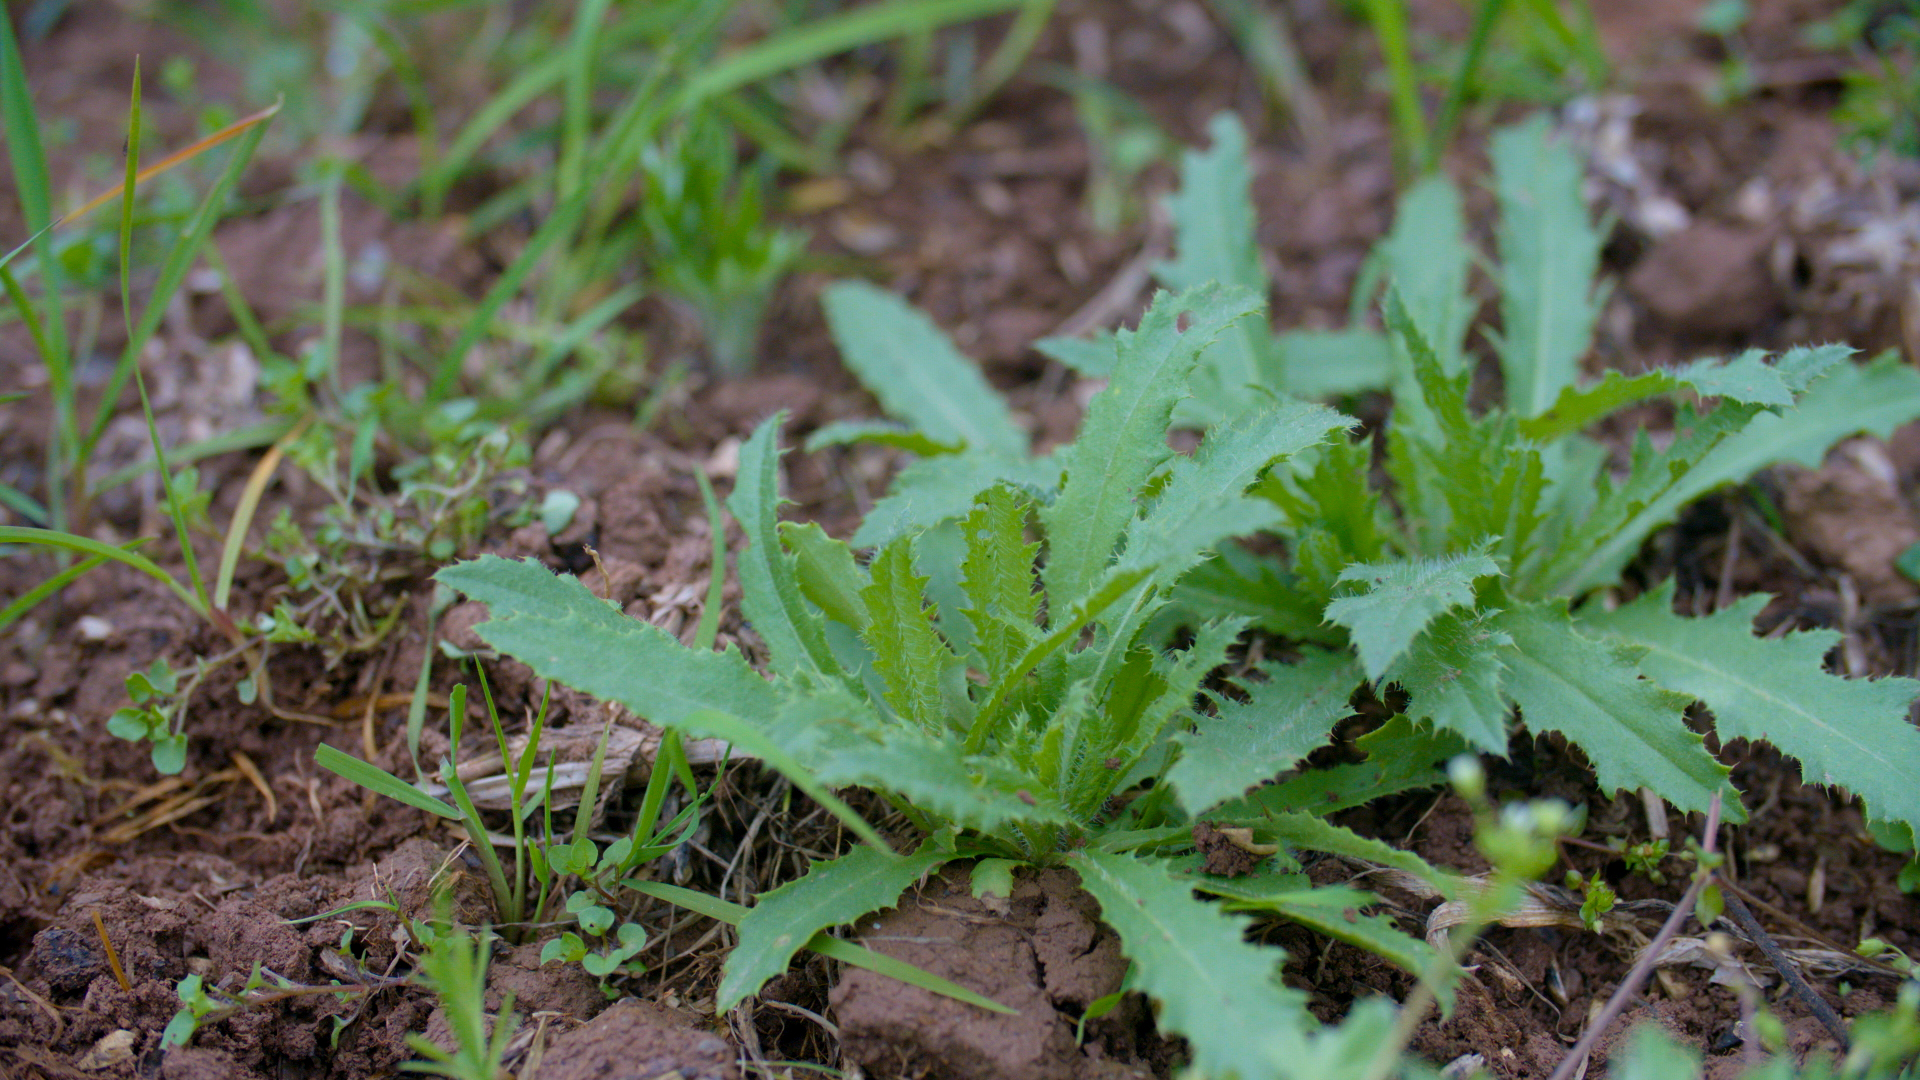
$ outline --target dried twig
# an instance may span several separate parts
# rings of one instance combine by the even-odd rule
[[[1587,1027],[1578,1041],[1556,1068],[1550,1080],[1568,1080],[1585,1061],[1599,1038],[1623,1012],[1653,971],[1659,954],[1677,934],[1713,875],[1703,870],[1694,880],[1669,917],[1601,1011]],[[1704,854],[1713,855],[1720,819],[1720,795],[1716,792],[1708,812],[1702,847]]]

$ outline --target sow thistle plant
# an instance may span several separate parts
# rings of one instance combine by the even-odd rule
[[[1456,897],[1461,885],[1407,853],[1334,827],[1323,816],[1389,792],[1444,782],[1439,764],[1469,750],[1504,754],[1515,711],[1533,731],[1559,731],[1587,753],[1605,790],[1650,788],[1683,810],[1739,801],[1683,713],[1695,699],[1710,706],[1721,737],[1765,738],[1801,761],[1808,777],[1860,793],[1885,836],[1911,843],[1920,737],[1904,720],[1913,682],[1840,680],[1821,668],[1831,632],[1753,637],[1761,596],[1700,620],[1673,615],[1670,582],[1612,609],[1603,594],[1646,538],[1688,501],[1777,460],[1811,460],[1852,431],[1889,427],[1920,412],[1920,384],[1890,360],[1855,368],[1832,346],[1577,383],[1599,303],[1591,286],[1600,239],[1578,200],[1578,164],[1535,123],[1495,138],[1506,404],[1481,413],[1469,407],[1467,259],[1455,192],[1436,179],[1412,191],[1382,252],[1387,330],[1364,370],[1397,392],[1386,432],[1354,441],[1349,417],[1290,396],[1290,371],[1308,385],[1364,384],[1354,373],[1314,376],[1259,319],[1259,261],[1231,257],[1253,215],[1231,197],[1176,204],[1182,251],[1163,279],[1217,267],[1226,281],[1159,297],[1133,332],[1049,348],[1108,378],[1073,445],[1035,459],[1003,403],[929,321],[881,290],[841,284],[825,296],[835,338],[894,422],[834,426],[813,442],[878,441],[919,454],[847,544],[776,518],[779,416],[744,444],[731,508],[749,542],[739,561],[744,613],[769,650],[765,678],[736,651],[692,650],[536,564],[489,557],[442,570],[440,580],[491,606],[480,637],[549,678],[620,703],[671,730],[724,739],[782,772],[868,843],[766,894],[745,914],[716,999],[722,1012],[754,992],[818,934],[886,906],[938,865],[972,859],[975,891],[999,891],[1020,864],[1071,867],[1117,931],[1164,1029],[1188,1037],[1197,1071],[1212,1076],[1344,1075],[1356,1059],[1390,1063],[1412,1027],[1378,1002],[1319,1034],[1301,996],[1274,979],[1281,951],[1247,943],[1245,911],[1269,911],[1370,949],[1431,980],[1448,962],[1380,916],[1354,915],[1367,893],[1310,887],[1292,852],[1331,851],[1419,872]],[[1364,763],[1288,774],[1328,737],[1362,684],[1401,686],[1411,704],[1363,740]],[[1677,400],[1673,439],[1662,448],[1643,435],[1622,467],[1579,431],[1622,407],[1660,396]],[[1208,875],[1193,847],[1200,823],[1286,848],[1246,878]],[[832,793],[847,786],[879,791],[926,835],[902,856]],[[1281,638],[1283,656],[1227,683],[1215,675],[1250,628]],[[1191,457],[1167,449],[1190,393],[1219,414]],[[1232,542],[1262,532],[1283,540],[1284,558],[1255,558]],[[1374,440],[1383,438],[1387,489],[1373,487]],[[685,903],[684,890],[632,881],[630,886]],[[1194,155],[1186,177],[1234,162]]]
[[[439,580],[491,605],[481,637],[542,675],[622,704],[671,729],[727,740],[789,776],[869,843],[763,896],[744,917],[717,996],[722,1012],[753,992],[816,933],[893,904],[921,876],[949,861],[980,858],[976,887],[991,888],[1019,864],[1071,866],[1100,903],[1136,962],[1135,985],[1162,1001],[1161,1023],[1193,1040],[1196,1064],[1211,1075],[1269,1076],[1306,1047],[1305,997],[1273,981],[1280,952],[1244,942],[1244,919],[1196,899],[1187,814],[1159,788],[1120,807],[1116,797],[1165,769],[1172,734],[1191,726],[1202,687],[1248,624],[1241,616],[1207,620],[1170,648],[1162,620],[1174,585],[1219,543],[1281,522],[1277,507],[1246,492],[1267,470],[1352,424],[1326,407],[1283,398],[1212,430],[1191,458],[1167,450],[1168,419],[1203,348],[1260,302],[1246,290],[1212,286],[1158,300],[1135,331],[1117,338],[1112,384],[1093,403],[1055,493],[989,483],[947,527],[899,531],[863,566],[851,547],[813,527],[776,524],[779,416],[765,422],[743,447],[731,509],[749,538],[739,563],[745,613],[768,647],[771,679],[760,676],[738,652],[694,651],[534,563],[487,557],[443,570]],[[1349,925],[1339,915],[1354,893],[1318,904],[1303,877],[1285,873],[1235,892],[1318,913],[1418,969],[1431,951],[1371,916]],[[882,793],[927,835],[912,854],[901,856],[831,792],[856,785]],[[1410,861],[1325,825],[1312,834],[1279,817],[1262,832]]]

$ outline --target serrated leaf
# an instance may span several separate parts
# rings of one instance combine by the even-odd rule
[[[891,416],[910,425],[938,444],[961,445],[999,455],[1019,457],[1028,453],[1028,439],[1013,422],[1006,406],[972,362],[960,354],[931,320],[890,292],[862,282],[850,281],[830,285],[821,296],[829,326],[844,361]]]
[[[1159,1002],[1158,1022],[1162,1030],[1186,1036],[1193,1051],[1192,1065],[1202,1076],[1260,1078],[1286,1074],[1313,1024],[1303,994],[1278,984],[1277,967],[1286,954],[1244,941],[1246,921],[1193,897],[1190,884],[1156,863],[1118,854],[1083,849],[1067,856],[1067,864],[1079,874],[1083,886],[1101,906],[1103,920],[1114,927],[1134,968],[1134,987]]]
[[[1132,655],[1147,662],[1140,667],[1148,674],[1129,689],[1120,688],[1125,672],[1107,692],[1101,706],[1075,742],[1082,749],[1067,782],[1069,810],[1083,819],[1092,817],[1121,786],[1127,771],[1154,745],[1177,716],[1190,714],[1206,676],[1226,662],[1227,651],[1247,625],[1245,619],[1229,619],[1202,625],[1195,634],[1193,643],[1169,661],[1141,648]]]
[[[1580,623],[1648,650],[1639,668],[1659,684],[1699,699],[1712,710],[1719,737],[1764,740],[1800,762],[1805,782],[1842,786],[1865,800],[1873,817],[1920,824],[1920,731],[1908,721],[1908,710],[1920,686],[1910,678],[1848,679],[1826,672],[1823,659],[1841,637],[1836,631],[1811,630],[1766,640],[1753,635],[1753,621],[1771,597],[1757,593],[1705,618],[1685,618],[1672,612],[1674,586],[1671,579],[1614,612],[1582,611]]]
[[[821,779],[834,786],[863,786],[893,794],[943,821],[986,832],[1001,830],[1012,824],[1068,824],[1072,820],[1054,795],[1039,779],[990,756],[966,754],[950,741],[932,738],[909,730],[895,729],[882,733],[877,740],[836,752],[817,769]]]
[[[1026,542],[1026,525],[1031,502],[1008,487],[998,485],[982,493],[962,525],[966,553],[962,561],[962,583],[969,605],[962,613],[975,629],[975,647],[984,670],[995,673],[1014,661],[1036,634],[1040,597],[1036,589],[1035,562],[1040,544]]]
[[[1724,397],[1732,401],[1781,408],[1790,406],[1811,381],[1845,359],[1850,350],[1830,346],[1793,350],[1775,363],[1768,363],[1762,350],[1750,350],[1730,360],[1703,359],[1676,369],[1658,369],[1633,376],[1609,370],[1599,382],[1586,387],[1566,386],[1549,410],[1520,422],[1520,432],[1528,438],[1544,441],[1561,438],[1631,404],[1684,388],[1706,397]]]
[[[1127,532],[1130,548],[1146,533],[1186,519],[1226,496],[1239,496],[1273,463],[1324,441],[1332,432],[1348,430],[1358,422],[1329,408],[1290,398],[1263,406],[1242,410],[1233,419],[1210,430],[1192,457],[1175,457],[1161,494],[1143,518]]]
[[[860,444],[884,446],[928,457],[954,453],[964,448],[963,444],[939,442],[925,433],[895,422],[850,420],[833,422],[818,428],[806,441],[803,448],[810,453],[830,446]]]
[[[1609,792],[1649,787],[1682,811],[1706,811],[1716,791],[1725,792],[1728,770],[1705,751],[1702,737],[1688,729],[1683,715],[1688,699],[1641,678],[1637,664],[1645,650],[1583,636],[1576,630],[1563,602],[1514,608],[1490,619],[1491,626],[1510,635],[1513,643],[1507,653],[1506,693],[1521,707],[1523,720],[1531,731],[1560,731],[1582,748],[1593,767],[1600,786]],[[1737,800],[1728,799],[1729,813],[1738,814]]]
[[[1461,880],[1454,873],[1436,868],[1414,853],[1377,839],[1363,836],[1327,820],[1316,813],[1280,812],[1236,822],[1221,821],[1222,825],[1237,823],[1260,829],[1292,847],[1353,857],[1411,873],[1426,881],[1451,899],[1461,892]]]
[[[1261,309],[1259,296],[1246,290],[1207,286],[1175,296],[1161,294],[1143,317],[1137,330],[1118,335],[1119,358],[1109,385],[1090,403],[1080,435],[1068,452],[1066,480],[1056,501],[1041,512],[1051,547],[1044,581],[1053,605],[1066,604],[1085,596],[1112,560],[1119,539],[1136,512],[1135,499],[1149,477],[1169,455],[1165,442],[1171,410],[1202,350],[1235,321]],[[1183,314],[1191,321],[1184,332],[1179,327]]]
[[[1209,121],[1210,149],[1182,153],[1180,189],[1165,201],[1175,233],[1175,257],[1156,266],[1155,273],[1161,284],[1177,292],[1214,282],[1241,287],[1263,296],[1269,286],[1256,244],[1257,233],[1245,132],[1232,112],[1222,112]],[[1279,386],[1271,333],[1263,321],[1251,319],[1233,325],[1205,350],[1189,378],[1192,397],[1175,405],[1175,423],[1199,427],[1211,425],[1239,414],[1248,387],[1255,385]]]
[[[1505,667],[1500,655],[1502,647],[1511,644],[1509,637],[1488,627],[1484,618],[1465,613],[1450,612],[1437,617],[1387,671],[1382,681],[1398,684],[1411,695],[1408,713],[1466,737],[1482,752],[1504,756],[1507,745],[1507,720],[1511,711],[1501,690]]]
[[[896,905],[906,888],[952,856],[928,844],[906,857],[868,847],[857,848],[839,859],[814,863],[805,875],[762,894],[738,925],[739,942],[727,957],[716,997],[716,1012],[722,1016],[771,978],[785,971],[792,958],[818,932],[854,921],[873,912]]]
[[[870,566],[871,583],[859,594],[869,618],[863,637],[874,656],[874,665],[886,684],[886,700],[903,719],[930,733],[945,730],[948,721],[939,691],[946,669],[959,661],[938,634],[924,599],[927,579],[916,574],[912,566],[912,536],[903,536],[886,545]]]
[[[742,594],[742,609],[753,628],[768,645],[771,666],[777,674],[790,676],[805,669],[827,674],[838,671],[825,637],[823,618],[802,596],[792,558],[780,544],[777,520],[779,459],[778,433],[785,420],[784,411],[766,419],[741,447],[735,487],[726,504],[745,534],[749,545],[736,559]]]
[[[1364,762],[1303,771],[1279,783],[1262,788],[1216,808],[1216,815],[1243,819],[1257,812],[1275,813],[1299,809],[1326,816],[1394,793],[1446,783],[1445,763],[1470,748],[1457,734],[1423,724],[1417,727],[1399,715],[1357,741],[1368,755]]]
[[[1457,189],[1443,175],[1426,176],[1400,196],[1391,231],[1381,245],[1387,277],[1406,305],[1410,317],[1434,348],[1443,371],[1452,376],[1463,366],[1462,347],[1474,308],[1466,288],[1472,252],[1464,238],[1465,222]]]
[[[1864,365],[1836,364],[1828,375],[1811,383],[1795,408],[1781,415],[1759,415],[1715,444],[1667,488],[1651,495],[1631,511],[1630,521],[1616,529],[1583,562],[1550,579],[1558,593],[1572,596],[1612,582],[1652,531],[1674,520],[1681,508],[1717,488],[1741,480],[1770,465],[1788,461],[1816,468],[1832,445],[1854,434],[1866,433],[1885,438],[1898,426],[1920,418],[1920,374],[1891,351]],[[1828,354],[1823,348],[1790,351],[1776,366],[1789,370],[1824,359]]]
[[[941,522],[966,516],[978,493],[1000,482],[1040,492],[1052,492],[1060,477],[1059,465],[1052,459],[1001,458],[972,452],[915,461],[898,473],[887,495],[874,504],[849,542],[856,547],[878,547],[903,534],[931,527]]]
[[[975,752],[985,747],[988,735],[995,731],[1017,689],[1027,684],[1027,676],[1075,642],[1087,625],[1144,584],[1166,589],[1213,547],[1230,537],[1249,534],[1273,524],[1279,515],[1273,507],[1242,497],[1223,497],[1198,515],[1143,532],[1127,549],[1120,561],[1106,569],[1090,590],[1073,603],[1053,611],[1047,632],[1035,639],[1012,665],[996,675],[968,733],[967,746]]]
[[[802,700],[799,712],[788,711],[785,725],[777,721],[763,726],[734,715],[711,709],[696,710],[685,717],[677,726],[687,734],[723,740],[742,753],[757,758],[789,780],[798,789],[825,808],[861,839],[876,849],[892,852],[877,831],[831,791],[802,758],[828,756],[807,738],[812,732],[801,730],[792,721],[796,715],[805,716],[807,705],[821,704]]]
[[[861,594],[869,582],[869,577],[859,566],[849,545],[828,536],[817,524],[781,522],[778,533],[792,553],[798,584],[803,596],[829,618],[859,632],[867,627],[868,616]]]
[[[1450,556],[1351,565],[1341,572],[1338,581],[1359,583],[1368,590],[1360,595],[1340,597],[1327,604],[1326,619],[1348,628],[1369,680],[1378,680],[1432,620],[1448,610],[1473,604],[1475,580],[1500,574],[1498,564],[1482,550]]]
[[[1362,678],[1359,668],[1343,653],[1311,651],[1299,663],[1264,665],[1265,682],[1247,684],[1247,702],[1220,701],[1213,715],[1197,717],[1194,732],[1180,735],[1181,757],[1165,775],[1183,811],[1195,815],[1291,768],[1313,750],[1327,744],[1335,724],[1349,713],[1348,700]]]
[[[575,577],[560,578],[534,560],[517,561],[488,555],[439,570],[434,579],[488,605],[491,618],[474,629],[487,644],[529,665],[535,673],[605,700],[616,701],[657,725],[676,726],[697,710],[714,709],[742,716],[767,716],[777,708],[776,692],[736,651],[718,652],[691,650],[663,630],[628,617],[591,593]]]
[[[1518,416],[1532,417],[1548,409],[1563,388],[1576,382],[1581,357],[1587,352],[1601,304],[1593,285],[1604,237],[1593,227],[1581,194],[1582,166],[1569,146],[1553,136],[1547,116],[1539,113],[1529,120],[1495,133],[1490,145],[1500,217],[1497,229],[1504,331],[1497,343],[1506,382],[1507,403]]]
[[[1362,890],[1332,887],[1290,891],[1254,898],[1235,898],[1222,905],[1231,911],[1267,911],[1300,924],[1322,935],[1363,949],[1417,976],[1425,975],[1439,954],[1431,945],[1400,930],[1391,917],[1375,914],[1362,914],[1357,910],[1378,902],[1376,897]],[[1450,985],[1443,990],[1442,1010],[1451,1009]]]
[[[994,1012],[1009,1015],[1020,1015],[1017,1011],[949,981],[894,958],[841,939],[831,937],[823,932],[814,935],[803,947],[837,962],[866,969],[923,989]],[[620,884],[633,891],[660,899],[732,926],[738,926],[749,912],[747,908],[692,890],[660,882],[626,879]]]

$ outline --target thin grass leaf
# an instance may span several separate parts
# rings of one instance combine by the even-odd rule
[[[315,763],[372,792],[449,820],[461,820],[462,812],[372,764],[348,754],[328,744],[321,744],[315,751]]]
[[[0,544],[19,543],[66,549],[123,563],[168,586],[195,614],[205,617],[207,612],[199,597],[146,557],[128,548],[116,547],[90,538],[53,530],[23,527],[0,526]]]
[[[252,470],[236,504],[222,548],[215,579],[212,606],[220,610],[227,610],[232,584],[247,532],[256,513],[260,499],[271,480],[283,455],[285,447],[298,439],[310,420],[309,416],[301,419],[294,429],[273,445]]]
[[[121,216],[118,236],[119,246],[119,274],[123,320],[127,336],[132,337],[131,264],[131,246],[134,196],[138,169],[141,128],[141,93],[140,58],[135,56],[126,140],[124,181],[122,185]]]
[[[251,159],[265,131],[264,122],[278,111],[278,104],[243,123],[234,125],[201,141],[161,163],[192,156],[227,138],[239,139],[219,177],[201,201],[189,223],[167,253],[140,316],[114,370],[103,389],[100,408],[78,448],[75,463],[83,468],[114,415],[114,406],[169,305],[188,275],[240,176]],[[142,175],[152,175],[160,166],[149,166]],[[84,211],[84,207],[62,220],[67,220]]]
[[[698,72],[683,85],[669,107],[675,113],[685,112],[708,99],[768,77],[866,44],[933,30],[954,23],[990,16],[1032,0],[890,0],[824,17],[772,37],[726,57]]]
[[[96,555],[69,566],[55,574],[46,581],[23,593],[0,611],[0,632],[3,632],[27,612],[77,578],[108,561],[106,556]]]

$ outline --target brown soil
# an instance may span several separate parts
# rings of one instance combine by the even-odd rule
[[[0,639],[0,1077],[364,1077],[391,1075],[410,1057],[406,1034],[449,1037],[433,997],[403,980],[411,947],[398,914],[348,903],[391,900],[408,919],[431,914],[430,882],[452,882],[459,920],[488,919],[484,874],[445,822],[369,795],[313,764],[323,740],[407,773],[406,702],[429,642],[430,562],[386,565],[364,599],[399,628],[368,651],[280,648],[271,664],[277,711],[239,703],[232,671],[195,692],[188,769],[171,782],[104,728],[131,670],[217,653],[225,644],[150,580],[109,566],[78,580]],[[1820,0],[1757,0],[1741,40],[1758,89],[1723,108],[1705,103],[1725,47],[1693,29],[1693,4],[1595,3],[1623,92],[1568,112],[1594,159],[1594,196],[1619,222],[1606,270],[1618,280],[1595,363],[1630,370],[1700,354],[1823,340],[1920,350],[1920,250],[1894,225],[1920,195],[1920,166],[1890,159],[1867,167],[1837,151],[1829,114],[1849,59],[1807,49],[1798,29],[1836,6]],[[1116,986],[1124,965],[1094,906],[1062,871],[1022,879],[1006,911],[985,907],[948,873],[849,935],[1023,1009],[1019,1020],[988,1016],[865,973],[806,959],[722,1022],[711,1011],[725,931],[657,904],[621,913],[648,928],[647,973],[600,984],[573,967],[539,964],[537,939],[495,956],[487,999],[522,1018],[507,1061],[520,1077],[730,1076],[788,1059],[888,1076],[1017,1077],[1168,1075],[1179,1059],[1137,1000],[1075,1032],[1087,1004]],[[817,254],[885,280],[929,312],[1011,397],[1042,444],[1069,437],[1088,389],[1026,348],[1034,337],[1126,322],[1144,306],[1147,266],[1166,238],[1150,207],[1172,182],[1164,166],[1147,173],[1131,224],[1099,234],[1083,209],[1092,158],[1069,98],[1020,78],[977,119],[949,137],[910,142],[874,122],[855,132],[840,175],[793,196]],[[1320,99],[1298,122],[1269,110],[1226,35],[1195,2],[1065,0],[1037,56],[1110,79],[1188,145],[1218,109],[1235,108],[1255,132],[1256,197],[1279,325],[1338,326],[1363,258],[1391,220],[1392,136],[1371,39],[1336,4],[1306,0],[1283,9]],[[696,374],[669,396],[654,429],[636,434],[624,412],[580,411],[538,438],[525,498],[563,487],[584,500],[566,531],[496,529],[483,548],[581,571],[632,615],[689,633],[704,601],[711,540],[693,470],[725,476],[729,448],[774,409],[789,410],[788,439],[873,408],[835,361],[815,303],[826,273],[807,272],[776,300],[759,371],[732,381]],[[1710,499],[1648,546],[1640,570],[1680,575],[1683,602],[1704,613],[1756,589],[1776,593],[1764,627],[1841,629],[1835,666],[1852,674],[1916,674],[1915,589],[1888,564],[1920,536],[1910,501],[1920,484],[1920,431],[1848,444],[1816,472],[1777,471],[1754,488]],[[1902,860],[1873,846],[1851,801],[1802,785],[1768,750],[1721,747],[1753,814],[1731,837],[1731,875],[1782,944],[1846,949],[1868,933],[1920,950],[1920,908],[1894,885]],[[1502,928],[1487,937],[1451,1017],[1423,1027],[1414,1049],[1436,1064],[1477,1053],[1498,1077],[1546,1076],[1622,976],[1658,914],[1605,930]],[[24,53],[43,114],[71,121],[72,141],[53,150],[61,195],[99,188],[120,139],[132,55],[195,57],[204,100],[243,101],[236,69],[123,4],[77,4]],[[821,815],[769,774],[737,768],[721,775],[697,855],[659,872],[741,902],[844,842]],[[317,202],[294,194],[298,157],[270,146],[244,184],[249,207],[215,233],[246,297],[270,326],[317,300],[321,262]],[[148,372],[163,437],[183,443],[260,419],[259,362],[233,343],[233,323],[216,295],[196,295],[174,315]],[[512,252],[462,241],[459,220],[404,221],[350,193],[343,204],[345,247],[475,295]],[[1551,740],[1520,739],[1493,776],[1500,798],[1558,796],[1590,807],[1587,840],[1645,840],[1651,827],[1638,801],[1600,796],[1582,762]],[[1407,994],[1411,980],[1370,955],[1283,923],[1260,931],[1290,953],[1285,974],[1329,1021],[1366,994]],[[1709,1051],[1717,1071],[1737,1063],[1739,997],[1702,968],[1671,967],[1633,1014]],[[894,459],[864,450],[787,456],[793,512],[844,536],[883,484]],[[1460,802],[1430,792],[1348,812],[1342,822],[1464,871],[1482,870]],[[158,1047],[185,975],[237,992],[256,965],[271,983],[340,991],[282,994],[207,1020],[187,1050]],[[32,401],[0,408],[0,481],[40,491],[49,412]],[[377,125],[338,148],[379,179],[402,180],[414,169],[404,113],[376,102]],[[98,502],[91,528],[104,539],[170,535],[151,484],[132,483]],[[1568,866],[1613,881],[1624,899],[1673,902],[1685,884],[1678,862],[1657,885],[1606,853],[1570,847]],[[1848,1017],[1887,1004],[1896,984],[1874,971],[1818,976],[1819,991]],[[229,517],[256,456],[233,453],[199,463],[216,522]],[[0,386],[39,392],[47,377],[18,325],[0,327]],[[285,594],[285,575],[263,561],[242,572],[231,609],[249,618]],[[103,444],[102,472],[143,458],[146,432],[131,398]],[[325,495],[285,467],[258,520],[284,509],[310,524]],[[1448,165],[1456,177],[1482,176],[1484,132],[1517,108],[1472,114]],[[147,125],[169,147],[193,131],[192,111],[148,86]],[[599,731],[605,709],[577,694],[555,694],[554,738]],[[510,723],[535,707],[526,669],[507,662],[488,668]],[[648,307],[641,329],[666,359],[686,350],[686,330],[665,307]],[[0,595],[16,596],[51,572],[50,560],[0,560]],[[1464,16],[1453,4],[1415,4],[1419,32],[1460,35]],[[1825,1037],[1797,1000],[1774,997],[1799,1050]],[[1383,909],[1419,933],[1433,902],[1382,889]],[[86,313],[110,358],[121,317],[109,300]],[[347,375],[376,370],[376,343],[349,331]],[[721,636],[756,654],[729,585]],[[470,605],[447,613],[437,637],[472,647]],[[448,752],[441,698],[420,747],[423,761]],[[1318,883],[1372,880],[1329,859],[1310,868]],[[615,832],[634,802],[613,790],[599,809]],[[296,318],[274,344],[289,353],[318,331]],[[14,199],[0,199],[0,239],[21,230]],[[1484,239],[1490,199],[1469,186],[1469,207]],[[633,743],[634,780],[644,775],[649,741]],[[436,692],[462,677],[440,663]]]

